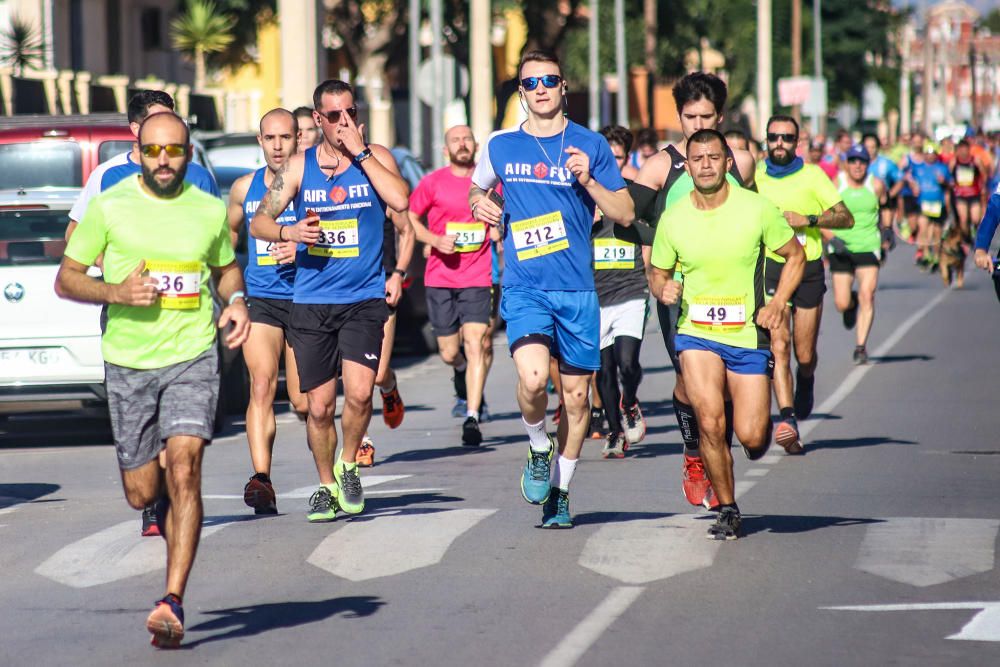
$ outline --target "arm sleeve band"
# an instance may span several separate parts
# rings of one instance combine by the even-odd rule
[[[657,191],[647,186],[639,184],[633,182],[629,184],[628,189],[634,203],[635,216],[637,220],[641,220],[655,225],[655,204],[657,196]]]

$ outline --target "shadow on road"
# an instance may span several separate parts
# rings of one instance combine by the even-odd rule
[[[207,611],[202,613],[216,617],[187,628],[187,632],[221,632],[182,645],[181,650],[190,650],[207,643],[257,635],[270,630],[298,626],[325,620],[338,615],[348,618],[361,618],[373,615],[386,603],[376,596],[354,596],[315,601],[293,601]]]
[[[919,443],[907,440],[902,440],[881,436],[838,439],[826,439],[807,442],[806,453],[811,450],[816,449],[844,449],[892,444],[914,445]]]
[[[796,534],[831,528],[848,527],[885,522],[881,519],[821,516],[773,515],[743,515],[743,530],[748,536],[754,533],[768,532],[782,534]]]
[[[666,518],[674,515],[670,513],[654,512],[591,512],[576,514],[572,517],[574,525],[599,524],[621,523],[633,521]]]
[[[378,461],[379,465],[400,462],[419,462],[477,454],[490,451],[489,446],[500,444],[505,444],[502,438],[486,438],[481,447],[473,447],[451,446],[435,448],[408,450],[392,454]]]
[[[59,485],[47,483],[13,483],[9,484],[0,484],[0,510],[15,505],[34,502],[47,495],[54,493],[61,488]],[[43,502],[53,502],[60,499],[48,499]]]
[[[929,361],[934,360],[935,357],[924,354],[913,354],[909,355],[888,355],[876,357],[870,357],[870,361],[879,364],[883,364],[914,361]]]

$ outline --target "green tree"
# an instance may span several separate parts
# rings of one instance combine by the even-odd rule
[[[994,8],[980,20],[980,26],[987,29],[994,35],[1000,35],[1000,8]]]
[[[236,19],[232,29],[233,41],[222,51],[211,54],[206,54],[207,66],[211,67],[235,69],[243,65],[258,61],[256,51],[258,32],[261,27],[276,22],[277,0],[217,0],[219,10]]]
[[[174,47],[188,54],[193,59],[195,68],[194,87],[196,91],[204,89],[206,81],[206,54],[222,52],[234,41],[233,29],[236,23],[235,17],[220,11],[213,0],[189,0],[186,11],[171,22],[171,35]]]
[[[10,17],[10,26],[0,34],[0,62],[11,67],[16,76],[20,76],[25,69],[40,69],[43,63],[42,53],[43,43],[38,30],[31,22],[15,14]]]

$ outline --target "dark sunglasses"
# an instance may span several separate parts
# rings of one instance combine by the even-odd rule
[[[798,136],[792,133],[772,133],[768,132],[766,136],[769,143],[776,143],[779,139],[788,144],[797,142]]]
[[[535,90],[540,82],[546,88],[552,89],[558,87],[563,80],[561,76],[553,74],[550,74],[539,77],[528,77],[521,79],[520,83],[523,88],[528,91]]]
[[[156,144],[145,144],[140,147],[141,154],[148,158],[158,158],[164,150],[168,157],[174,158],[184,156],[187,152],[187,146],[184,144],[168,144],[164,145]]]
[[[320,115],[326,118],[329,122],[334,124],[339,122],[342,112],[346,112],[352,119],[356,119],[358,111],[356,106],[351,107],[343,110],[332,110],[328,112],[317,111]]]

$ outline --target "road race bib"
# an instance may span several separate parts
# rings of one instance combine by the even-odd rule
[[[956,182],[958,186],[965,187],[969,187],[973,185],[975,181],[975,177],[976,173],[974,167],[964,166],[958,166],[956,169]]]
[[[796,238],[800,244],[800,245],[805,246],[807,242],[807,236],[805,232],[798,232],[794,234]]]
[[[744,327],[746,322],[744,297],[725,297],[707,296],[705,297],[697,297],[689,303],[689,319],[694,326],[719,332],[736,331]]]
[[[308,248],[308,255],[337,258],[359,257],[359,238],[358,219],[345,219],[330,221],[319,221],[320,237],[314,245]]]
[[[475,252],[481,248],[486,238],[486,230],[483,223],[446,222],[446,234],[456,236],[455,245],[455,251],[459,253]]]
[[[264,241],[259,239],[255,239],[256,255],[256,262],[258,266],[263,266],[276,265],[276,261],[270,254],[272,250],[276,248],[278,242],[272,241]]]
[[[631,269],[635,268],[635,245],[612,238],[600,238],[594,240],[594,270]]]
[[[146,260],[146,268],[149,276],[157,281],[156,288],[160,295],[159,302],[160,307],[164,309],[197,309],[200,305],[200,287],[202,271],[202,263],[197,261],[191,262],[178,262]]]
[[[510,227],[512,233],[518,260],[523,261],[564,250],[570,247],[561,212],[557,211],[544,215],[512,223]]]
[[[924,216],[937,218],[941,216],[943,208],[943,202],[937,201],[923,201],[921,204],[921,211]]]

